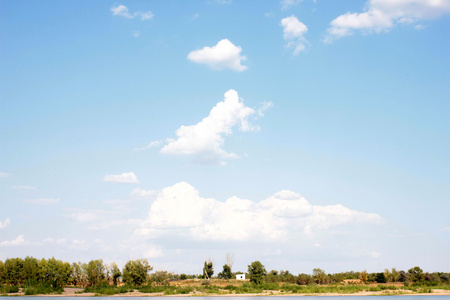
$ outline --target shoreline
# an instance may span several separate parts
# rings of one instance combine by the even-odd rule
[[[265,291],[262,293],[240,294],[236,293],[222,294],[208,294],[197,292],[186,294],[164,295],[164,292],[154,293],[129,292],[124,294],[104,295],[93,293],[78,293],[72,289],[65,289],[65,292],[61,294],[49,294],[25,295],[23,292],[0,295],[0,297],[259,297],[263,296],[276,297],[299,297],[316,296],[320,297],[333,296],[341,296],[345,297],[352,296],[450,296],[450,290],[433,289],[431,293],[419,293],[406,290],[390,290],[371,292],[372,291],[367,291],[352,293],[315,293],[311,294],[285,293],[278,291]]]

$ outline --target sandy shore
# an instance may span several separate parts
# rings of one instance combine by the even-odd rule
[[[431,293],[416,293],[409,290],[389,290],[374,292],[368,291],[348,294],[332,293],[303,294],[283,293],[279,291],[264,291],[263,293],[255,294],[238,294],[234,293],[224,294],[205,294],[200,292],[196,292],[188,294],[164,295],[164,292],[156,293],[141,293],[136,290],[127,293],[112,295],[108,295],[103,297],[178,297],[190,297],[194,296],[213,297],[246,297],[269,296],[291,297],[296,296],[372,296],[395,295],[401,296],[408,295],[442,296],[444,295],[450,296],[450,290],[433,289]],[[92,297],[96,295],[95,293],[82,293],[83,289],[81,288],[64,288],[64,292],[62,294],[46,295],[32,295],[39,297]],[[8,294],[8,296],[25,296],[23,292],[18,292],[20,293]]]

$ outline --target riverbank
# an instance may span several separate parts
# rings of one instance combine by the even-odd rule
[[[96,296],[115,297],[195,297],[193,296],[202,297],[246,297],[269,296],[279,296],[290,297],[295,296],[299,297],[304,296],[388,296],[399,295],[397,296],[409,295],[444,296],[450,296],[450,290],[436,289],[431,289],[424,292],[417,292],[409,290],[394,290],[372,291],[363,291],[352,293],[299,293],[283,292],[279,290],[268,290],[261,293],[240,293],[230,292],[226,290],[220,291],[220,293],[206,293],[197,291],[193,291],[187,294],[172,294],[168,295],[163,292],[153,293],[143,293],[136,290],[130,292],[112,295],[103,295],[95,293],[83,293],[83,288],[64,288],[64,292],[60,294],[43,294],[33,295],[33,297],[92,297]],[[24,292],[20,291],[17,293],[4,294],[0,296],[25,296]]]

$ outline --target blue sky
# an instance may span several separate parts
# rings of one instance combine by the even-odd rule
[[[203,1],[0,1],[0,260],[15,256],[56,257],[69,261],[86,261],[96,258],[121,264],[131,258],[147,258],[155,268],[176,272],[201,273],[203,259],[213,259],[218,273],[228,251],[236,254],[235,270],[245,270],[250,261],[259,260],[270,269],[309,273],[317,266],[331,272],[354,270],[378,271],[393,267],[405,269],[418,265],[427,271],[448,271],[450,250],[450,120],[450,54],[450,0],[375,0],[363,1],[301,0],[265,1]]]

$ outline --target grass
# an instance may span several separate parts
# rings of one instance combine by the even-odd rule
[[[126,286],[119,287],[112,285],[98,285],[96,286],[87,287],[84,289],[84,293],[94,293],[100,295],[112,295],[130,292],[133,291],[133,288]]]
[[[27,287],[25,287],[24,290],[25,295],[29,295],[48,294],[60,294],[64,291],[62,287],[53,288],[51,285],[47,284],[42,284],[33,286]]]

